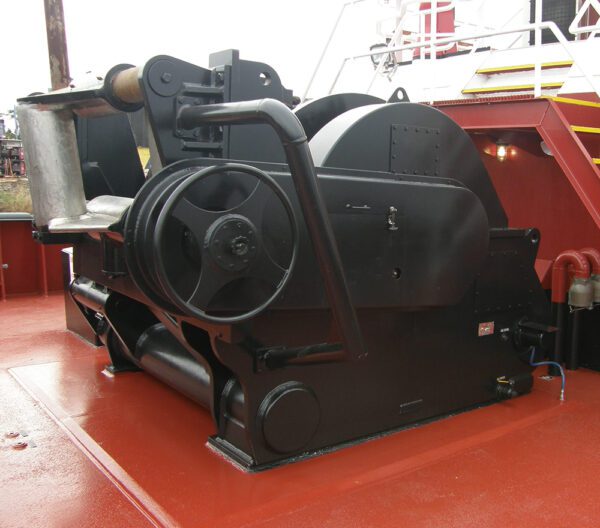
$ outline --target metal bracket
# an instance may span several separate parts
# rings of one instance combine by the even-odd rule
[[[210,157],[222,157],[224,144],[223,139],[223,127],[216,125],[202,125],[189,130],[176,128],[174,132],[176,137],[181,138],[182,151],[199,151],[199,156]],[[175,100],[175,117],[183,107],[220,103],[224,102],[224,90],[222,77],[213,71],[213,81],[217,85],[209,86],[193,83],[183,83],[182,87]]]

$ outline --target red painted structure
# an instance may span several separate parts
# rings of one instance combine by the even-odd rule
[[[448,37],[453,35],[455,31],[455,13],[454,8],[449,10],[437,13],[436,18],[436,31],[435,33],[437,37]],[[431,35],[432,29],[432,13],[424,14],[424,32]],[[454,43],[449,49],[438,51],[435,56],[442,56],[456,52],[457,47]],[[415,59],[421,55],[430,55],[430,50],[418,48],[414,50]],[[432,9],[432,2],[421,2],[419,7],[420,11],[428,11]],[[450,2],[439,1],[437,4],[437,9],[442,9],[448,6]],[[425,41],[431,40],[426,36]]]
[[[243,474],[198,442],[215,431],[209,413],[141,371],[111,377],[102,370],[109,359],[104,348],[94,348],[64,329],[63,296],[11,299],[0,307],[0,468],[0,524],[5,528],[38,527],[85,528],[98,526],[133,527],[300,527],[304,528],[393,527],[504,528],[508,526],[591,527],[600,525],[600,460],[597,455],[597,440],[600,435],[600,373],[583,370],[567,372],[567,402],[559,402],[560,379],[540,379],[546,370],[538,369],[532,394],[510,400],[259,474]]]
[[[60,252],[64,246],[44,246],[35,242],[32,237],[32,220],[30,215],[19,213],[1,213],[0,218],[0,300],[4,300],[8,297],[19,295],[41,294],[46,296],[49,292],[62,290],[62,268]]]
[[[600,106],[584,106],[545,99],[507,97],[495,99],[440,102],[434,105],[448,115],[469,132],[479,151],[507,214],[510,227],[537,227],[542,234],[536,267],[545,287],[550,288],[550,264],[560,252],[573,247],[589,247],[600,248],[600,171],[593,158],[600,157],[600,134],[579,134],[573,131],[572,125],[597,127],[600,122]],[[509,154],[503,162],[495,157],[495,146],[498,141],[510,145]],[[543,140],[551,152],[551,156],[544,153],[539,145]]]

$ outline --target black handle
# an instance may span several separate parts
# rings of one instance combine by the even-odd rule
[[[340,329],[347,359],[361,359],[366,353],[356,314],[351,302],[349,291],[335,239],[324,202],[320,193],[315,169],[305,132],[299,120],[288,107],[279,101],[271,99],[196,106],[183,106],[177,117],[177,128],[190,130],[204,123],[224,125],[229,124],[246,124],[267,123],[276,131],[284,148],[299,201],[325,285],[329,301],[335,318]]]

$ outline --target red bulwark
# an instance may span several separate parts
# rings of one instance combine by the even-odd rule
[[[272,527],[504,527],[509,526],[580,527],[600,525],[600,501],[598,441],[600,437],[600,374],[583,370],[567,373],[567,402],[558,402],[559,380],[545,381],[537,377],[531,394],[262,473],[246,475],[213,453],[203,444],[215,430],[208,413],[144,373],[126,373],[111,377],[102,371],[108,359],[105,349],[92,347],[64,329],[63,297],[16,298],[0,304],[0,486],[0,525],[4,527],[93,527],[97,526]]]
[[[0,218],[0,300],[13,296],[31,294],[47,294],[54,291],[62,291],[63,287],[62,278],[61,251],[65,245],[41,245],[33,240],[31,219],[11,220]]]

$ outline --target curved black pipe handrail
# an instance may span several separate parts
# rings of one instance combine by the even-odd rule
[[[320,193],[316,172],[304,130],[299,120],[288,107],[273,98],[252,101],[248,101],[196,106],[182,106],[177,117],[177,128],[189,130],[208,123],[218,125],[267,123],[276,131],[284,148],[294,184],[324,282],[331,307],[342,336],[346,358],[355,360],[364,357],[366,353],[356,314],[352,304],[340,256],[324,202]]]

